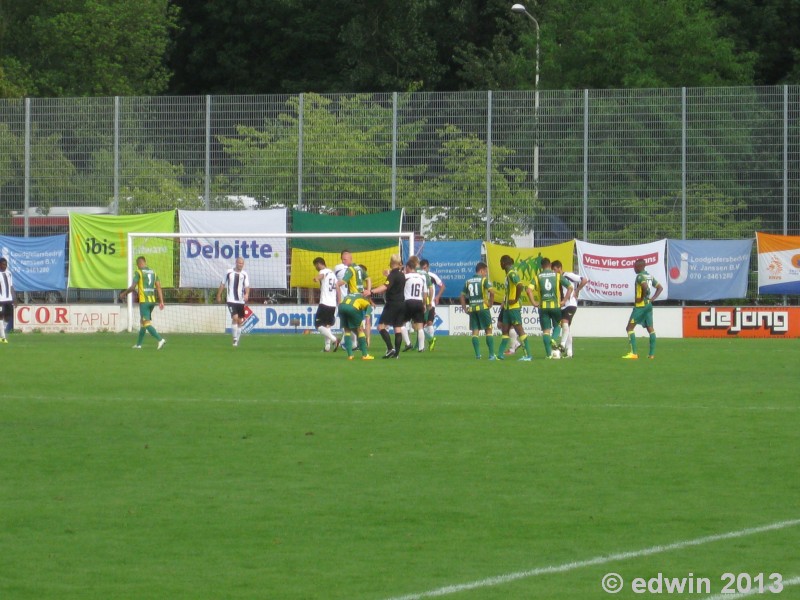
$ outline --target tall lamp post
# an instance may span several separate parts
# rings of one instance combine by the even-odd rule
[[[540,28],[537,20],[526,8],[523,4],[516,3],[511,8],[512,12],[524,15],[529,18],[534,27],[536,39],[535,56],[534,102],[534,192],[535,200],[538,200],[539,184],[539,85],[540,63]]]

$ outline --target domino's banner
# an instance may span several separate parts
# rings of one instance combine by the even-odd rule
[[[121,216],[80,214],[73,212],[69,213],[70,231],[69,257],[70,261],[69,276],[69,287],[93,289],[123,289],[128,287],[128,261],[130,256],[144,255],[148,264],[159,276],[162,286],[173,287],[173,254],[174,243],[173,239],[151,238],[134,238],[134,248],[128,249],[127,234],[133,232],[175,233],[175,211]]]
[[[268,288],[287,288],[286,259],[287,255],[286,237],[269,237],[269,233],[286,233],[286,208],[254,211],[178,211],[180,232],[184,234],[196,234],[196,237],[182,238],[180,254],[180,287],[216,288],[220,285],[227,270],[235,265],[236,259],[242,257],[245,261],[245,270],[250,275],[251,287]],[[239,237],[214,238],[213,233],[243,234]]]
[[[758,260],[758,294],[800,294],[800,236],[791,236],[775,235],[756,232]]]
[[[697,241],[668,239],[667,244],[667,271],[669,283],[669,298],[677,300],[688,300],[707,301],[731,298],[745,298],[747,293],[750,259],[753,244],[753,240],[733,240]]]
[[[514,261],[515,266],[523,283],[528,284],[539,272],[542,258],[548,258],[552,261],[560,260],[565,270],[573,271],[575,240],[559,244],[535,248],[519,248],[485,242],[487,263],[489,272],[488,277],[495,290],[494,302],[500,302],[505,299],[506,283],[506,274],[500,265],[500,260],[503,255],[509,255]],[[523,303],[527,302],[527,295],[523,293],[522,298]]]
[[[17,292],[37,291],[62,290],[66,288],[66,233],[52,236],[36,237],[22,237],[0,236],[0,255],[8,260],[8,267],[14,277],[14,287]]]
[[[481,251],[482,241],[469,241],[431,241],[423,242],[419,248],[415,248],[415,253],[421,258],[427,259],[430,264],[430,271],[438,276],[445,283],[442,298],[459,298],[465,281],[474,275],[476,263],[481,260]],[[409,256],[408,242],[403,240],[403,257]]]
[[[665,300],[669,297],[669,283],[666,276],[666,238],[652,243],[626,246],[610,246],[577,241],[577,251],[580,273],[590,281],[581,292],[581,299],[588,301],[615,303],[632,303],[634,299],[635,278],[634,264],[637,259],[645,259],[646,270],[664,289],[658,299]]]

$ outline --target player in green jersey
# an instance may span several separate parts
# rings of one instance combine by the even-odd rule
[[[338,312],[341,325],[345,333],[343,346],[346,351],[348,359],[353,360],[353,353],[351,333],[357,334],[358,347],[362,354],[362,360],[372,360],[375,358],[368,354],[367,344],[365,334],[362,326],[365,316],[372,311],[372,305],[361,293],[353,293],[344,297],[338,307]]]
[[[146,333],[150,333],[158,342],[157,347],[158,351],[163,348],[166,342],[152,324],[152,312],[157,302],[160,309],[164,309],[163,291],[157,274],[148,266],[144,256],[139,256],[136,261],[137,267],[134,273],[133,280],[130,287],[120,293],[120,299],[124,300],[128,294],[137,291],[139,304],[140,318],[140,328],[136,345],[132,347],[140,350]]]
[[[637,344],[635,330],[636,325],[644,326],[649,334],[649,351],[648,358],[653,359],[656,345],[656,336],[653,325],[653,309],[652,304],[663,291],[662,285],[651,275],[645,269],[647,262],[643,259],[637,259],[634,264],[634,269],[636,274],[635,287],[635,303],[626,330],[631,350],[621,358],[628,359],[638,359]],[[656,290],[651,296],[652,289]]]
[[[464,311],[469,314],[472,343],[476,358],[481,359],[479,339],[479,334],[482,329],[486,336],[486,344],[489,350],[489,360],[496,360],[494,345],[494,338],[492,330],[492,318],[490,309],[493,304],[494,290],[487,277],[488,269],[486,263],[478,262],[475,269],[475,275],[466,280],[460,296],[461,305]]]
[[[531,284],[535,289],[539,297],[538,306],[546,358],[552,358],[552,328],[560,323],[562,316],[561,308],[564,302],[571,296],[573,288],[571,282],[567,282],[566,293],[562,299],[562,284],[561,275],[551,269],[551,262],[549,258],[541,258],[541,269]]]
[[[534,300],[533,295],[529,287],[522,283],[518,273],[514,267],[514,260],[508,255],[502,255],[500,265],[506,273],[506,293],[503,305],[503,315],[501,323],[502,339],[497,359],[503,360],[505,351],[509,343],[509,330],[513,328],[517,332],[519,341],[524,346],[525,354],[520,361],[531,361],[531,355],[528,337],[525,333],[522,323],[521,310],[521,293],[524,289],[533,305]]]

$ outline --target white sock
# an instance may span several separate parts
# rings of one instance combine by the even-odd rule
[[[570,327],[568,323],[564,323],[562,326],[562,331],[561,336],[559,341],[559,345],[562,345],[566,347],[566,342],[568,341],[570,334]]]
[[[401,329],[402,338],[405,345],[410,346],[411,346],[411,341],[407,326],[403,326]]]
[[[422,331],[421,330],[417,330],[417,342],[418,350],[424,350],[424,347],[425,337]]]
[[[233,341],[238,342],[240,335],[241,330],[240,325],[236,324],[232,326],[233,332]]]
[[[519,346],[520,344],[518,340],[518,334],[515,329],[511,328],[509,331],[510,344],[509,345],[510,348],[515,348]]]
[[[435,332],[433,325],[429,325],[424,328],[427,335],[430,338],[434,337],[434,330]]]
[[[336,343],[336,337],[332,333],[330,327],[326,326],[318,326],[318,331],[324,336],[326,340],[332,343]]]

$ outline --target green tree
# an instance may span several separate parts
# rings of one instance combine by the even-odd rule
[[[34,3],[23,0],[6,0],[2,7],[4,56],[2,64],[15,77],[8,83],[26,95],[51,97],[68,96],[147,95],[163,93],[167,88],[169,73],[164,64],[171,34],[177,23],[177,11],[168,0],[119,0],[112,2],[101,0],[40,0]]]

